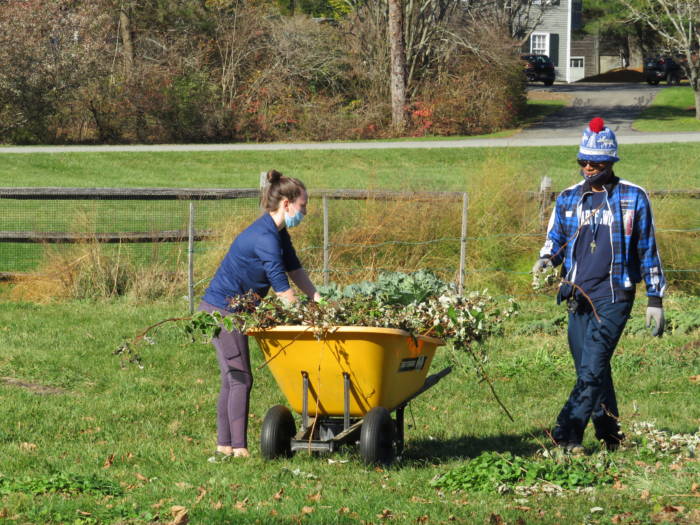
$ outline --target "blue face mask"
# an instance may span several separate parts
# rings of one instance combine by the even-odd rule
[[[291,228],[296,226],[300,224],[300,223],[304,217],[304,215],[300,209],[294,216],[290,216],[285,213],[285,223],[287,228]]]

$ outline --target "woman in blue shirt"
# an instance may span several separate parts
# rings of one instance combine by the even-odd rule
[[[297,257],[287,229],[298,225],[306,214],[308,196],[304,184],[297,179],[285,176],[272,169],[267,175],[268,185],[262,197],[263,215],[237,236],[221,263],[204,296],[199,308],[209,312],[218,311],[225,315],[230,312],[230,302],[236,296],[252,291],[263,298],[271,287],[277,296],[289,302],[297,301],[289,279],[308,297],[318,300],[319,295]],[[233,457],[247,457],[247,427],[250,393],[253,381],[250,366],[248,339],[246,335],[239,332],[222,330],[213,340],[221,373],[221,389],[217,406],[217,449],[210,461],[216,462]]]

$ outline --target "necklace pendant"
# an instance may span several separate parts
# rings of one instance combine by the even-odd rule
[[[596,249],[597,246],[595,240],[593,240],[592,242],[591,240],[590,247],[591,253],[594,253]]]

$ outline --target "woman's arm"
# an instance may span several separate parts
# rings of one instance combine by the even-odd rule
[[[311,298],[315,301],[320,301],[320,296],[303,267],[289,272],[288,275],[301,291],[310,298]]]

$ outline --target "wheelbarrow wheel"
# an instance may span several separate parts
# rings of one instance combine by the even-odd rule
[[[296,426],[292,415],[288,408],[282,405],[278,405],[269,409],[263,421],[261,431],[261,451],[264,458],[270,460],[280,457],[292,457],[291,440],[296,433]]]
[[[388,410],[382,407],[375,407],[368,412],[365,417],[361,427],[360,444],[360,453],[365,463],[370,464],[387,464],[391,463],[394,457],[394,451],[393,447],[394,437],[394,423]]]

